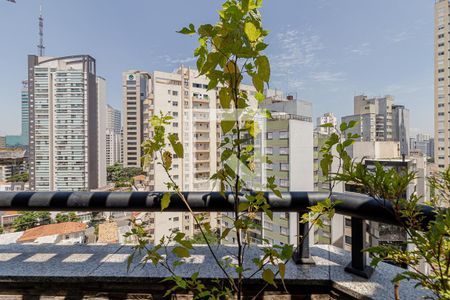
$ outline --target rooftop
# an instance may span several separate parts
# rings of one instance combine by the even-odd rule
[[[31,242],[38,238],[47,236],[68,234],[73,233],[84,231],[86,229],[87,225],[83,223],[73,222],[64,222],[66,223],[61,223],[45,225],[36,227],[26,230],[23,234],[17,241],[20,242]]]

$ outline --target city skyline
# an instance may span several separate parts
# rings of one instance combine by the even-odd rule
[[[433,82],[433,3],[421,3],[406,6],[407,1],[367,3],[363,4],[352,1],[338,5],[329,1],[299,4],[288,0],[282,7],[268,1],[263,12],[266,25],[271,32],[268,41],[270,45],[267,52],[272,63],[272,82],[271,87],[297,94],[298,99],[304,99],[313,103],[315,117],[332,110],[338,117],[351,113],[353,96],[362,93],[373,95],[393,94],[397,103],[403,104],[411,109],[412,134],[419,132],[431,133],[433,129],[430,120],[432,116]],[[88,1],[80,1],[73,5],[73,17],[57,13],[65,5],[54,1],[42,1],[44,6],[46,55],[85,53],[95,56],[98,62],[99,75],[108,80],[108,103],[117,108],[121,107],[121,73],[128,69],[158,70],[172,71],[182,63],[189,66],[196,65],[191,56],[196,40],[178,35],[175,31],[189,23],[215,22],[214,18],[207,17],[206,11],[217,8],[221,1],[194,6],[179,1],[177,5],[139,1],[129,5],[117,3],[110,5],[105,1],[96,1],[85,15],[87,22],[80,24],[76,13],[84,9]],[[0,4],[0,31],[7,40],[19,34],[23,38],[0,49],[0,54],[4,59],[4,71],[0,76],[0,105],[5,108],[0,113],[0,134],[15,134],[20,132],[20,85],[26,74],[25,56],[37,51],[39,3],[20,2],[13,4],[5,2]],[[20,28],[11,31],[7,24],[18,19],[22,20]],[[171,20],[161,18],[170,12],[174,16]],[[97,21],[95,15],[101,12],[104,17]],[[371,15],[363,14],[370,9]]]

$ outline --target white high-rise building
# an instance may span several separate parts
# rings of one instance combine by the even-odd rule
[[[96,82],[97,80],[97,89],[98,111],[98,174],[98,179],[99,177],[98,187],[102,187],[106,186],[107,182],[107,161],[106,157],[107,147],[106,133],[107,123],[107,107],[106,84],[106,80],[103,78],[98,76]]]
[[[328,112],[324,114],[323,115],[323,116],[317,118],[317,126],[316,130],[319,134],[328,135],[335,132],[336,130],[337,129],[333,128],[337,125],[337,119],[332,112]],[[327,124],[332,124],[334,127],[322,127],[321,126]]]
[[[396,141],[400,142],[401,148],[401,154],[409,155],[409,110],[402,105],[394,105],[394,97],[389,95],[382,97],[378,97],[370,98],[365,95],[354,96],[354,114],[349,116],[342,117],[342,122],[356,121],[358,123],[346,132],[360,135],[360,141]]]
[[[409,110],[402,105],[393,105],[392,107],[393,139],[394,141],[398,141],[400,145],[400,155],[409,155],[410,150],[409,143],[410,136],[409,131],[410,133],[409,126]]]
[[[82,55],[62,57],[40,57],[33,55],[28,55],[29,117],[30,115],[29,136],[30,148],[29,152],[30,166],[30,189],[38,191],[85,191],[97,188],[99,184],[99,150],[98,129],[99,125],[98,116],[99,111],[97,87],[96,66],[95,59],[87,55]]]
[[[450,163],[450,104],[450,92],[449,88],[450,84],[450,44],[449,40],[450,32],[450,4],[448,0],[435,0],[435,23],[434,34],[435,38],[434,49],[434,129],[435,146],[434,151],[434,159],[440,170],[448,167]]]
[[[122,145],[121,134],[121,114],[119,110],[113,108],[112,106],[108,105],[107,108],[107,115],[106,138],[106,161],[107,167],[121,162],[121,149]]]
[[[266,100],[261,103],[260,107],[271,111],[272,119],[266,120],[264,136],[261,140],[261,147],[272,163],[263,163],[263,170],[256,172],[262,184],[266,181],[268,177],[274,177],[279,190],[283,192],[296,191],[309,191],[314,189],[313,164],[313,137],[312,104],[306,101],[296,99],[292,96],[285,97],[279,93],[274,94],[269,89]],[[296,244],[298,236],[298,213],[274,213],[272,220],[263,214],[258,214],[255,219],[261,223],[261,228],[254,228],[249,230],[249,237],[252,242],[261,243],[261,239],[265,239],[271,245]],[[232,222],[228,221],[232,218],[232,213],[225,213],[229,218],[223,218],[223,228],[232,227]],[[235,238],[232,233],[225,239],[223,243],[235,243]],[[314,235],[310,235],[311,243]]]
[[[110,105],[107,105],[107,128],[112,130],[116,133],[120,134],[122,127],[121,113],[120,110],[114,108]]]
[[[123,163],[124,167],[141,167],[141,146],[144,139],[143,132],[144,127],[143,118],[143,107],[144,101],[149,97],[149,88],[150,74],[141,71],[131,70],[132,71],[127,71],[122,74],[123,90]]]

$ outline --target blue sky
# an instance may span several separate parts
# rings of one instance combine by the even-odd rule
[[[405,104],[411,111],[411,132],[433,132],[433,1],[383,0],[372,1],[346,0],[265,0],[262,13],[265,27],[270,30],[267,52],[272,63],[272,78],[271,87],[297,94],[296,97],[313,102],[314,117],[331,110],[339,117],[353,113],[353,95],[364,93],[370,96],[389,94],[395,95],[397,104]],[[173,71],[179,64],[196,65],[191,56],[196,45],[194,38],[179,35],[175,31],[190,23],[198,24],[216,22],[216,12],[222,1],[212,0],[44,0],[16,0],[17,4],[0,0],[0,134],[14,134],[20,132],[20,93],[21,81],[27,77],[26,55],[37,53],[37,18],[39,11],[39,4],[43,4],[45,20],[45,37],[46,55],[59,56],[77,54],[90,54],[97,59],[97,73],[108,80],[108,102],[117,108],[121,108],[121,74],[124,70],[131,69]]]

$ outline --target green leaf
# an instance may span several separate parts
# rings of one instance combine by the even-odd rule
[[[284,280],[285,276],[285,270],[286,268],[284,263],[279,263],[278,266],[281,279]]]
[[[165,169],[169,169],[171,168],[173,159],[172,156],[171,152],[167,151],[165,151],[162,156],[162,162]]]
[[[231,230],[231,228],[227,228],[225,229],[224,229],[221,235],[220,240],[222,240],[227,237],[229,233]]]
[[[176,246],[172,251],[177,257],[182,258],[189,257],[189,253],[188,249],[185,248],[180,246]]]
[[[178,33],[184,34],[186,35],[190,35],[195,34],[196,30],[195,32],[195,27],[192,23],[188,25],[190,26],[188,27],[184,27],[179,31],[176,32]]]
[[[236,122],[235,121],[223,120],[222,119],[220,126],[221,124],[222,131],[224,135],[234,128]]]
[[[246,211],[249,207],[249,203],[247,202],[242,202],[240,203],[239,203],[238,207],[238,211],[241,212]]]
[[[268,45],[264,43],[261,42],[257,44],[255,48],[257,51],[262,51],[267,48]]]
[[[161,211],[165,210],[169,205],[170,203],[170,198],[171,194],[169,193],[164,193],[162,198],[161,201]]]
[[[183,158],[184,156],[184,154],[183,145],[179,142],[177,134],[171,134],[168,136],[168,140],[169,140],[174,151],[179,158]]]
[[[244,26],[244,31],[246,35],[250,42],[254,42],[260,37],[261,33],[261,31],[251,22],[246,22]]]
[[[199,35],[203,36],[207,36],[211,35],[213,28],[214,27],[210,24],[206,24],[199,26],[198,31]]]
[[[246,14],[249,10],[249,8],[250,0],[242,0],[242,5],[241,3],[243,13]]]
[[[229,93],[227,89],[226,88],[222,88],[221,90],[220,88],[219,94],[220,104],[223,109],[228,109],[230,108],[231,98]]]
[[[212,90],[216,88],[218,84],[218,80],[216,79],[211,79],[208,84],[207,90],[210,91],[208,90]]]
[[[223,162],[227,160],[228,158],[232,156],[233,152],[231,149],[225,149],[221,154],[221,161]]]
[[[264,94],[260,92],[256,92],[255,96],[256,100],[260,101],[258,102],[264,101],[266,97],[265,96]]]
[[[262,93],[264,90],[264,83],[262,79],[256,74],[252,77],[252,80],[253,84],[257,91]]]
[[[258,69],[258,76],[261,80],[265,82],[269,82],[270,76],[270,64],[268,58],[265,56],[259,56],[255,61],[256,64]]]
[[[273,221],[273,213],[270,209],[270,206],[267,205],[267,206],[268,207],[264,206],[262,208],[264,212],[270,219],[271,220]]]
[[[270,269],[265,269],[263,272],[262,276],[263,280],[272,285],[275,287],[277,287],[274,280],[275,276],[272,270]]]

